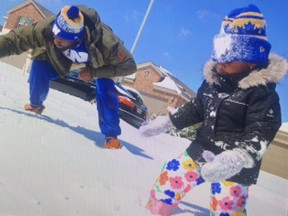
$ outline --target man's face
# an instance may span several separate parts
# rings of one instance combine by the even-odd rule
[[[77,42],[77,41],[64,40],[55,36],[54,35],[54,39],[53,41],[55,45],[59,50],[63,51],[74,46]]]

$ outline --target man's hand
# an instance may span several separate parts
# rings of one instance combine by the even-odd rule
[[[79,76],[83,81],[87,82],[91,82],[92,80],[91,72],[89,67],[85,67],[80,73],[79,71]]]

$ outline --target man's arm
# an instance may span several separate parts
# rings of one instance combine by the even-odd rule
[[[111,55],[114,58],[110,60],[108,65],[104,65],[103,67],[97,68],[91,68],[91,73],[92,77],[112,77],[125,76],[130,75],[136,72],[137,68],[136,64],[132,56],[128,50],[121,44],[120,43],[115,46],[112,51]]]
[[[1,50],[0,54],[0,58],[3,57],[13,55],[18,55],[30,49],[35,47],[39,41],[38,39],[37,41],[37,35],[34,30],[37,24],[32,24],[34,25],[25,26],[12,30],[8,33],[4,35],[0,36],[0,50]]]
[[[113,32],[108,26],[101,22],[102,36],[101,41],[97,45],[97,46],[104,58],[105,64],[104,66],[97,68],[90,68],[92,77],[114,77],[125,76],[130,75],[136,72],[137,68],[135,61],[132,55],[126,48],[120,38],[116,35]]]

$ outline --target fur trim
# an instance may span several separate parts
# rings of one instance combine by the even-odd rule
[[[288,71],[288,61],[284,58],[276,54],[270,54],[269,58],[269,62],[270,62],[267,68],[262,69],[258,71],[258,70],[253,71],[246,77],[242,79],[239,83],[239,87],[243,89],[246,89],[254,86],[265,85],[269,83],[277,83],[284,78],[286,74]],[[212,61],[209,61],[205,64],[204,69],[204,76],[206,80],[209,84],[214,84],[219,85],[219,81],[216,75],[213,71],[217,63]]]
[[[242,79],[239,83],[239,87],[245,89],[249,88],[250,87],[261,85],[265,85],[268,83],[277,83],[284,78],[284,77],[288,70],[288,63],[286,59],[275,54],[271,54],[269,57],[270,62],[267,68],[263,69],[259,71],[253,71],[246,77]]]
[[[204,76],[206,80],[210,85],[214,84],[219,85],[219,81],[215,72],[214,73],[214,68],[215,68],[217,63],[211,60],[207,62],[204,66]]]

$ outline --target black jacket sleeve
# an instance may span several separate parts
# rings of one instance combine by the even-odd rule
[[[204,80],[201,86],[198,90],[196,97],[194,98],[189,102],[180,107],[174,112],[170,112],[169,115],[172,122],[175,127],[180,130],[186,127],[188,127],[198,123],[202,122],[204,118],[203,106],[202,102],[203,94],[203,90],[207,84]]]
[[[273,140],[278,130],[281,125],[281,112],[279,102],[279,96],[275,90],[267,87],[260,87],[260,91],[259,89],[250,95],[245,123],[245,128],[243,136],[241,142],[239,143],[240,147],[247,151],[251,155],[254,160],[261,160],[268,146]]]

